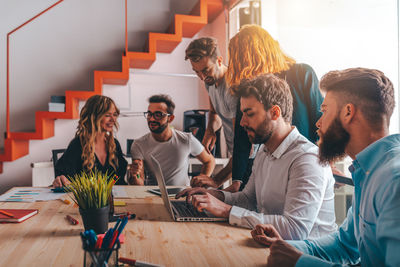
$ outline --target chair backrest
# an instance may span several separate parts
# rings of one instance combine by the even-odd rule
[[[201,142],[202,142],[208,122],[208,117],[209,109],[199,109],[197,110],[190,110],[184,111],[183,124],[183,132],[190,132]],[[211,151],[214,157],[221,157],[220,133],[220,130],[216,131],[217,138],[214,149]]]
[[[135,139],[127,139],[127,143],[126,152],[125,156],[130,157],[131,155],[131,147],[134,140]]]
[[[53,150],[52,151],[52,157],[54,172],[55,174],[55,167],[58,160],[66,150],[67,149],[55,149]]]
[[[192,132],[193,135],[201,142],[203,138],[207,126],[208,114],[209,110],[204,110],[201,109],[197,110],[189,110],[184,112],[183,127],[183,131],[186,132]]]

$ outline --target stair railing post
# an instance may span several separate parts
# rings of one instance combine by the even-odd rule
[[[127,0],[125,0],[125,56],[127,56],[128,52],[128,20],[127,13],[128,7]]]

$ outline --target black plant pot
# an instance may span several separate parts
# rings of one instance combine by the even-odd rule
[[[108,227],[109,219],[109,211],[110,207],[108,206],[104,206],[106,207],[95,209],[89,209],[85,210],[79,209],[84,225],[85,230],[88,230],[93,229],[96,233],[97,234],[101,234],[107,231]]]

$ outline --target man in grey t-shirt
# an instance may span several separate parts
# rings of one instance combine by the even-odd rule
[[[149,103],[148,110],[145,114],[151,132],[134,141],[131,148],[132,162],[132,166],[130,172],[131,176],[128,180],[129,184],[141,185],[145,185],[144,172],[144,168],[149,176],[146,184],[158,184],[147,163],[151,154],[160,162],[162,172],[167,185],[189,185],[188,171],[189,161],[189,156],[193,155],[203,163],[201,174],[209,176],[212,172],[215,166],[215,161],[212,155],[206,151],[200,142],[190,133],[186,133],[169,128],[169,124],[173,121],[174,117],[173,113],[175,105],[170,97],[166,95],[155,95],[149,98]]]
[[[233,128],[236,112],[238,102],[238,98],[231,93],[225,82],[225,75],[227,68],[222,62],[222,58],[219,52],[216,39],[209,37],[205,37],[194,40],[190,43],[186,50],[185,60],[189,59],[193,69],[200,79],[205,82],[205,87],[208,92],[210,104],[210,109],[208,123],[202,143],[209,152],[213,149],[216,141],[216,131],[223,127],[228,150],[231,157],[233,153],[233,143],[234,133]],[[223,169],[213,178],[207,176],[201,175],[192,180],[192,186],[206,186],[217,187],[230,178],[232,171],[232,157],[226,167]],[[240,181],[233,181],[232,185],[227,190],[236,192],[240,186]]]

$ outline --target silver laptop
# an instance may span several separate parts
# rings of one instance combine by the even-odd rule
[[[152,155],[150,155],[151,165],[158,183],[161,192],[161,196],[163,200],[165,206],[172,218],[176,221],[227,221],[227,218],[220,218],[213,215],[207,212],[199,212],[192,204],[188,204],[185,200],[170,200],[168,196],[165,181],[161,169],[160,165],[156,158]]]

